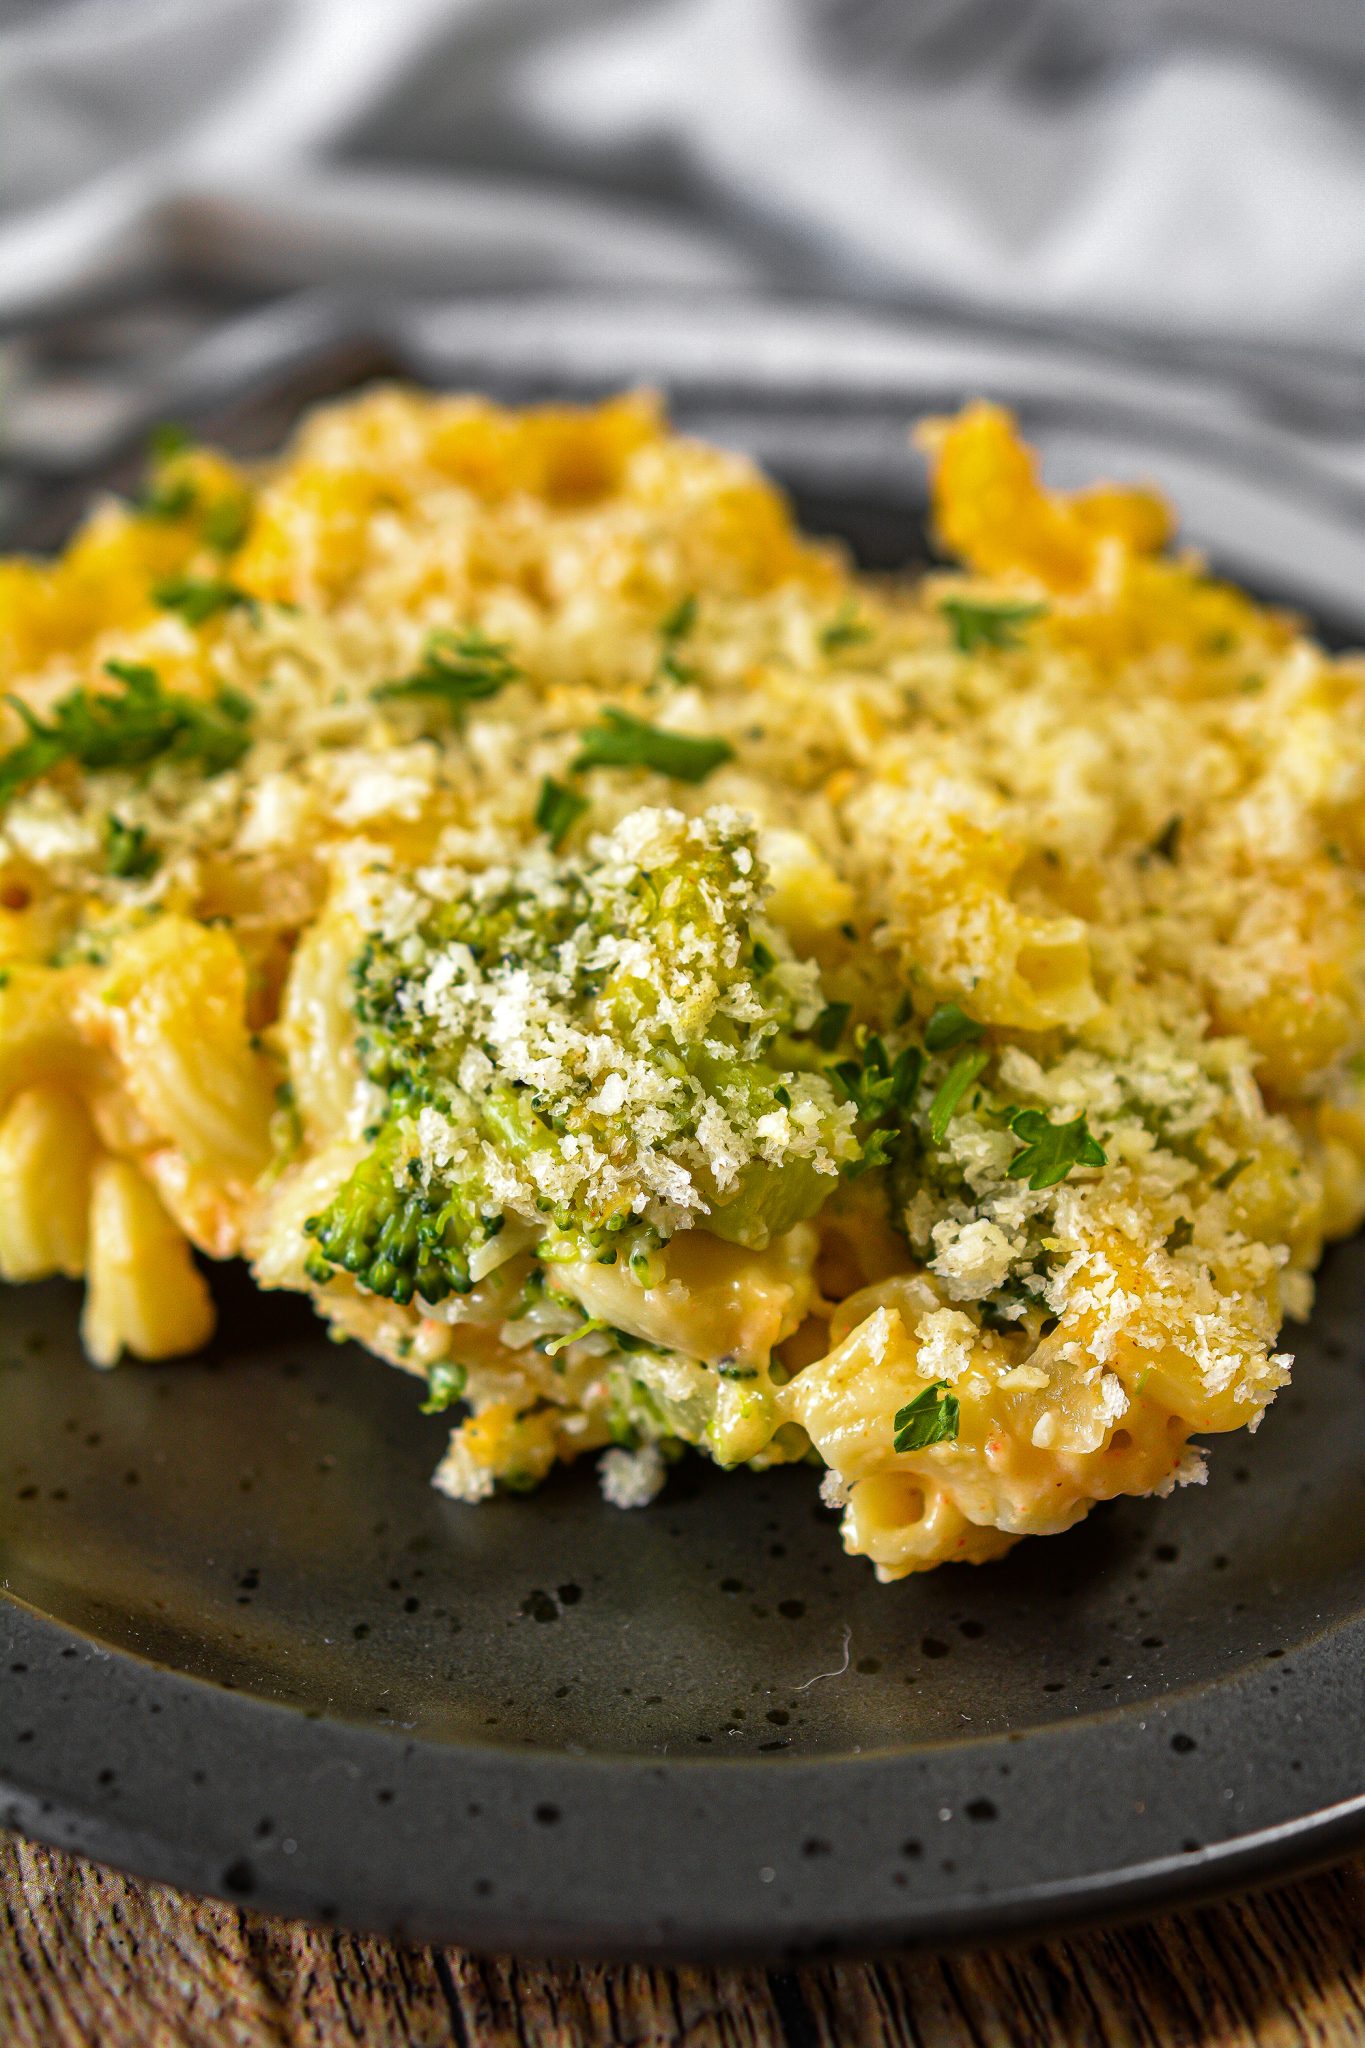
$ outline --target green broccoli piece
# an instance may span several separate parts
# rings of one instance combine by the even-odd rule
[[[368,1076],[389,1097],[372,1152],[313,1229],[315,1274],[339,1267],[394,1300],[467,1288],[467,1255],[507,1213],[536,1228],[541,1259],[627,1260],[693,1223],[757,1249],[819,1209],[858,1150],[851,1111],[826,1069],[815,1021],[822,1015],[818,980],[760,920],[764,882],[750,830],[727,811],[690,821],[673,812],[642,813],[622,823],[605,850],[555,857],[540,840],[515,863],[438,884],[415,928],[405,920],[399,936],[372,933],[352,967],[358,1050]]]
[[[357,1166],[323,1213],[306,1219],[304,1230],[314,1243],[305,1268],[310,1278],[324,1285],[338,1269],[350,1273],[365,1290],[405,1305],[417,1295],[430,1304],[470,1291],[469,1252],[495,1235],[504,1222],[501,1214],[482,1212],[473,1191],[466,1188],[425,1189],[411,1169],[410,1139],[401,1114],[381,1128],[373,1149]]]

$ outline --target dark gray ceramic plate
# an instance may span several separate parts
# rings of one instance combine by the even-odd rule
[[[1258,1437],[1218,1443],[1209,1484],[1164,1503],[1118,1503],[1063,1539],[1026,1545],[1001,1564],[881,1588],[843,1553],[808,1472],[726,1476],[685,1463],[653,1510],[624,1517],[600,1504],[586,1471],[471,1512],[428,1489],[444,1431],[418,1414],[410,1381],[322,1340],[305,1308],[221,1273],[222,1336],[203,1360],[99,1375],[79,1358],[74,1290],[56,1284],[0,1298],[0,1818],[132,1869],[265,1907],[491,1948],[645,1956],[786,1955],[983,1935],[1153,1905],[1326,1859],[1365,1838],[1365,1295],[1356,1246],[1333,1255],[1294,1381]],[[934,366],[892,329],[792,311],[708,316],[538,306],[390,312],[381,322],[313,301],[204,351],[155,402],[259,446],[300,396],[383,364],[513,392],[599,389],[643,374],[669,386],[683,419],[757,448],[792,484],[810,521],[847,534],[876,565],[912,559],[919,545],[919,481],[902,445],[905,416],[985,386],[1016,399],[1058,473],[1151,471],[1173,483],[1223,564],[1351,631],[1362,534],[1357,505],[1273,435],[1200,425],[1185,393],[1134,396],[1101,368],[985,353]],[[33,482],[30,532],[69,516],[61,490]]]

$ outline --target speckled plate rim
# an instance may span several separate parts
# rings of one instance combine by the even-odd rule
[[[1365,1791],[1328,1798],[1329,1784],[1365,1786],[1365,1630],[1337,1628],[1282,1659],[1246,1668],[1218,1684],[1013,1735],[947,1740],[907,1752],[750,1762],[582,1756],[435,1743],[308,1716],[168,1671],[63,1629],[9,1597],[0,1602],[0,1820],[24,1833],[182,1888],[297,1917],[493,1952],[649,1960],[768,1960],[989,1940],[1161,1908],[1319,1867],[1365,1844]],[[1233,1792],[1237,1830],[1224,1831]]]
[[[1011,1734],[854,1755],[715,1762],[439,1744],[308,1715],[171,1671],[63,1628],[0,1590],[0,1821],[150,1877],[254,1907],[490,1951],[648,1959],[769,1959],[987,1939],[1150,1910],[1329,1862],[1365,1841],[1365,1611],[1275,1660],[1243,1665],[1215,1684]],[[197,415],[351,337],[375,339],[419,374],[474,379],[495,353],[509,382],[590,391],[641,379],[671,383],[720,420],[732,402],[790,409],[806,467],[853,460],[874,476],[888,417],[991,387],[1039,417],[1058,406],[1102,434],[1156,431],[1165,446],[1195,440],[1271,494],[1288,487],[1304,510],[1288,586],[1329,604],[1354,592],[1331,543],[1365,528],[1361,494],[1301,457],[1293,437],[1215,418],[1199,381],[1134,378],[1098,363],[981,337],[913,336],[898,323],[832,309],[613,307],[600,300],[370,307],[315,294],[240,322],[193,351],[148,394],[147,416]],[[834,394],[841,421],[823,449],[811,409]]]

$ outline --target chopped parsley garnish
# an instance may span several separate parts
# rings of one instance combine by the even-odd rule
[[[460,632],[441,630],[430,635],[420,665],[411,675],[377,685],[372,694],[376,700],[419,698],[436,699],[456,713],[471,702],[493,698],[522,672],[511,659],[508,645],[490,640],[476,627]]]
[[[160,852],[150,842],[145,827],[127,824],[111,812],[106,819],[104,838],[106,869],[110,875],[124,879],[143,879],[154,872],[160,863]]]
[[[929,1052],[947,1051],[961,1045],[977,1042],[983,1035],[983,1026],[968,1015],[956,1003],[950,1002],[938,1006],[929,1018],[924,1031],[924,1045]]]
[[[688,593],[679,601],[661,622],[659,630],[661,638],[670,643],[675,644],[688,637],[695,625],[698,612],[698,601],[695,594]]]
[[[854,1180],[871,1171],[891,1166],[896,1156],[899,1133],[882,1125],[871,1130],[862,1141],[861,1156],[843,1163],[841,1171],[845,1179]]]
[[[840,1041],[851,1014],[851,1005],[846,1002],[831,1002],[817,1017],[812,1027],[812,1034],[818,1046],[824,1051],[833,1051]]]
[[[907,1046],[891,1061],[881,1037],[873,1035],[864,1043],[862,1060],[850,1059],[838,1062],[832,1071],[863,1119],[873,1123],[893,1111],[908,1108],[917,1093],[923,1069],[923,1053],[917,1045]]]
[[[558,851],[567,835],[577,821],[590,807],[588,800],[579,793],[548,776],[543,779],[534,814],[534,825],[548,836],[552,850]]]
[[[1108,1155],[1089,1132],[1085,1113],[1066,1123],[1053,1123],[1044,1111],[1023,1108],[1014,1115],[1009,1128],[1023,1141],[1023,1148],[1008,1165],[1009,1176],[1027,1178],[1030,1189],[1038,1192],[1062,1182],[1076,1165],[1103,1167]]]
[[[771,950],[761,939],[754,938],[751,948],[751,958],[754,970],[760,976],[770,973],[776,964],[776,957]]]
[[[145,517],[169,523],[185,518],[194,510],[198,502],[198,492],[192,479],[186,476],[153,477],[140,491],[134,501],[135,509]]]
[[[990,601],[950,597],[941,601],[939,609],[949,622],[955,647],[962,653],[972,653],[980,649],[1009,650],[1024,644],[1020,628],[1046,615],[1048,607],[1043,603],[1013,600]]]
[[[236,552],[247,534],[252,514],[251,494],[243,490],[231,490],[207,504],[202,502],[200,481],[183,466],[181,459],[194,453],[192,438],[182,426],[168,422],[154,429],[147,439],[148,473],[140,490],[134,495],[133,509],[143,517],[170,523],[200,512],[200,531],[205,545],[223,556]]]
[[[1178,1219],[1165,1241],[1165,1250],[1169,1253],[1173,1253],[1188,1246],[1193,1240],[1193,1222],[1188,1218],[1183,1217]]]
[[[935,1143],[941,1143],[966,1091],[979,1076],[990,1060],[989,1049],[981,1048],[975,1051],[962,1053],[954,1063],[935,1095],[929,1109],[929,1131]]]
[[[1180,843],[1183,826],[1183,818],[1177,814],[1170,819],[1150,847],[1151,854],[1173,864],[1178,860]]]
[[[869,641],[872,637],[872,628],[858,616],[855,605],[851,601],[844,604],[829,623],[819,632],[819,644],[823,653],[833,655]]]
[[[1214,1178],[1212,1186],[1219,1191],[1226,1191],[1240,1175],[1252,1162],[1248,1155],[1235,1160]]]
[[[198,626],[219,613],[238,608],[256,609],[256,601],[247,593],[225,579],[211,578],[178,577],[163,581],[154,586],[153,599],[160,608],[180,614],[188,624]]]
[[[895,1414],[893,1449],[898,1454],[919,1450],[944,1442],[956,1441],[960,1426],[960,1406],[958,1398],[948,1390],[949,1382],[939,1379],[928,1386]]]
[[[731,1363],[721,1363],[716,1368],[718,1377],[731,1381],[744,1381],[756,1379],[758,1375],[756,1369],[749,1367],[744,1367]]]
[[[463,1365],[437,1362],[428,1369],[427,1384],[427,1396],[419,1411],[424,1414],[442,1413],[463,1396],[467,1382],[467,1370]]]
[[[691,680],[695,672],[691,665],[684,662],[678,654],[679,647],[692,633],[698,613],[698,600],[694,594],[687,594],[679,601],[660,623],[659,630],[662,647],[658,672],[680,683]]]
[[[232,766],[249,746],[250,703],[237,692],[224,690],[210,703],[165,690],[155,669],[142,664],[112,660],[105,663],[106,672],[123,687],[117,692],[78,688],[58,701],[48,724],[19,699],[8,698],[29,730],[26,738],[0,758],[0,804],[8,801],[22,788],[68,761],[88,770],[140,767],[160,758],[197,763],[208,776]]]
[[[180,423],[168,421],[160,423],[151,429],[147,441],[148,458],[154,463],[164,463],[188,451],[191,445],[191,438],[187,429]]]
[[[643,767],[691,784],[699,784],[717,768],[735,756],[729,741],[716,737],[696,737],[653,726],[612,705],[601,712],[601,723],[581,733],[582,748],[571,765],[576,772],[595,767]]]
[[[241,545],[250,526],[252,511],[251,500],[244,495],[223,497],[205,510],[201,528],[204,543],[217,554],[226,555],[234,553]]]

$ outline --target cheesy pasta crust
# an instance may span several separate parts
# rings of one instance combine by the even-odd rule
[[[1007,414],[985,402],[924,426],[939,540],[961,565],[910,584],[872,580],[795,530],[780,494],[739,457],[674,436],[649,398],[509,413],[477,399],[380,388],[311,415],[278,461],[252,469],[167,437],[139,501],[99,505],[59,561],[0,563],[0,656],[8,691],[0,782],[0,1276],[86,1276],[85,1346],[96,1365],[194,1350],[211,1334],[213,1305],[193,1253],[249,1259],[262,1287],[305,1290],[332,1327],[418,1377],[455,1424],[435,1483],[468,1502],[593,1452],[610,1501],[643,1503],[686,1444],[725,1464],[815,1463],[847,1547],[888,1579],[1069,1527],[1097,1501],[1202,1477],[1194,1436],[1256,1425],[1290,1372],[1279,1326],[1307,1314],[1321,1247],[1365,1216],[1365,673],[1171,548],[1167,508],[1140,489],[1050,494]]]

